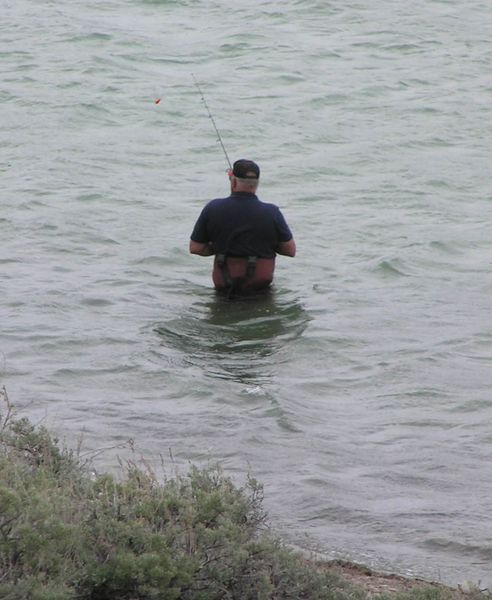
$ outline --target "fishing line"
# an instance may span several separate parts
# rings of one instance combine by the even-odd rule
[[[203,93],[199,84],[193,73],[192,77],[197,88],[201,96],[201,98],[206,109],[209,117],[212,122],[213,126],[218,137],[218,141],[220,142],[222,149],[224,153],[230,169],[232,170],[232,166],[230,161],[219,131],[217,127],[213,116],[209,108]]]

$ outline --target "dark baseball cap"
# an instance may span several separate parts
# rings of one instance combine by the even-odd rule
[[[259,179],[260,174],[260,170],[258,165],[254,162],[250,160],[244,159],[239,159],[234,163],[233,168],[233,175],[239,178],[244,179]]]

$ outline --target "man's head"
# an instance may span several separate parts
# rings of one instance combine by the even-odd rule
[[[253,161],[245,159],[240,159],[235,162],[231,173],[230,171],[231,189],[234,191],[247,191],[252,192],[256,191],[259,182],[260,170],[258,165]]]
[[[258,165],[254,162],[250,160],[244,159],[239,159],[234,163],[233,168],[233,175],[241,179],[249,179],[258,180],[260,175],[260,170]]]

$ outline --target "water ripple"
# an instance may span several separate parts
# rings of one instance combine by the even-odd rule
[[[492,197],[490,191],[490,5],[482,0],[415,3],[325,2],[318,0],[268,0],[233,8],[223,0],[124,0],[36,3],[20,0],[3,6],[1,56],[5,71],[0,98],[3,111],[2,200],[0,260],[1,371],[12,400],[36,421],[49,421],[67,437],[84,434],[94,449],[135,437],[150,454],[172,447],[177,462],[220,460],[235,476],[250,471],[264,482],[271,520],[289,538],[330,554],[342,553],[374,565],[457,583],[460,578],[492,580],[485,514],[490,496],[492,349],[490,321]],[[294,231],[300,252],[294,260],[278,256],[274,294],[260,302],[226,303],[213,295],[209,260],[188,255],[187,245],[192,225],[205,201],[228,192],[227,163],[190,73],[197,75],[230,157],[251,156],[262,164],[261,198],[280,205]]]

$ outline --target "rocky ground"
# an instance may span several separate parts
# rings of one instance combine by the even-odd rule
[[[398,575],[377,573],[366,567],[345,561],[339,560],[316,563],[322,568],[329,569],[341,574],[347,580],[366,591],[369,599],[375,595],[385,593],[392,594],[430,586],[438,588],[449,593],[449,597],[458,600],[462,600],[480,596],[481,592],[486,592],[488,590],[480,590],[476,586],[466,590],[460,587],[456,589],[439,583],[426,581],[416,578],[408,578]],[[484,593],[484,599],[489,596]]]

